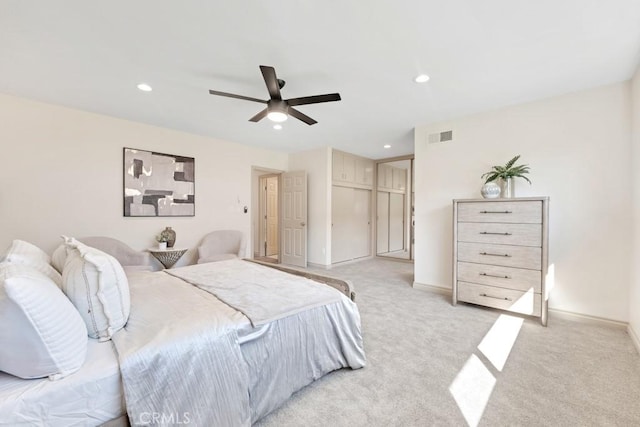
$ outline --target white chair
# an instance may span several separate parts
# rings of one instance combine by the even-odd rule
[[[245,257],[246,243],[243,233],[237,230],[217,230],[205,235],[198,248],[198,264]]]

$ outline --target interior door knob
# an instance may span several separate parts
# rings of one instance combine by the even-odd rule
[[[300,224],[301,226],[305,226],[307,224],[305,222],[301,222]]]

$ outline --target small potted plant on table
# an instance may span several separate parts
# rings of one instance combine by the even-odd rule
[[[169,239],[169,235],[168,237],[165,233],[161,233],[156,236],[156,239],[158,243],[158,249],[161,250],[166,250],[167,248],[167,243]]]

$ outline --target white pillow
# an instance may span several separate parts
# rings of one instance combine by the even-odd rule
[[[78,312],[54,282],[40,272],[26,265],[13,263],[0,263],[0,370],[24,379],[48,377],[55,380],[77,371],[85,361],[88,340],[86,327]]]
[[[60,287],[62,283],[62,279],[60,273],[50,265],[50,257],[42,250],[33,244],[20,240],[14,240],[4,257],[4,261],[12,263],[27,265],[38,270],[50,278]]]
[[[51,265],[61,274],[62,274],[66,260],[67,256],[67,246],[63,243],[57,247],[54,251],[51,256]]]
[[[70,237],[65,243],[67,247],[67,257],[63,272],[63,282],[62,289],[67,296],[75,306],[86,324],[89,336],[104,341],[111,339],[112,335],[126,324],[130,310],[130,296],[127,278],[122,267],[114,257],[94,248],[85,245]]]

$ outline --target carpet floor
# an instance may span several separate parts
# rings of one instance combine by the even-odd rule
[[[447,295],[412,289],[413,264],[377,259],[373,259],[336,267],[325,273],[353,281],[357,294],[356,300],[361,315],[367,366],[358,370],[343,369],[327,375],[298,392],[280,408],[256,424],[261,427],[282,426],[486,426],[640,426],[640,356],[623,328],[600,323],[592,324],[550,315],[548,328],[542,327],[537,319],[513,316],[497,311],[465,304],[452,305]]]

